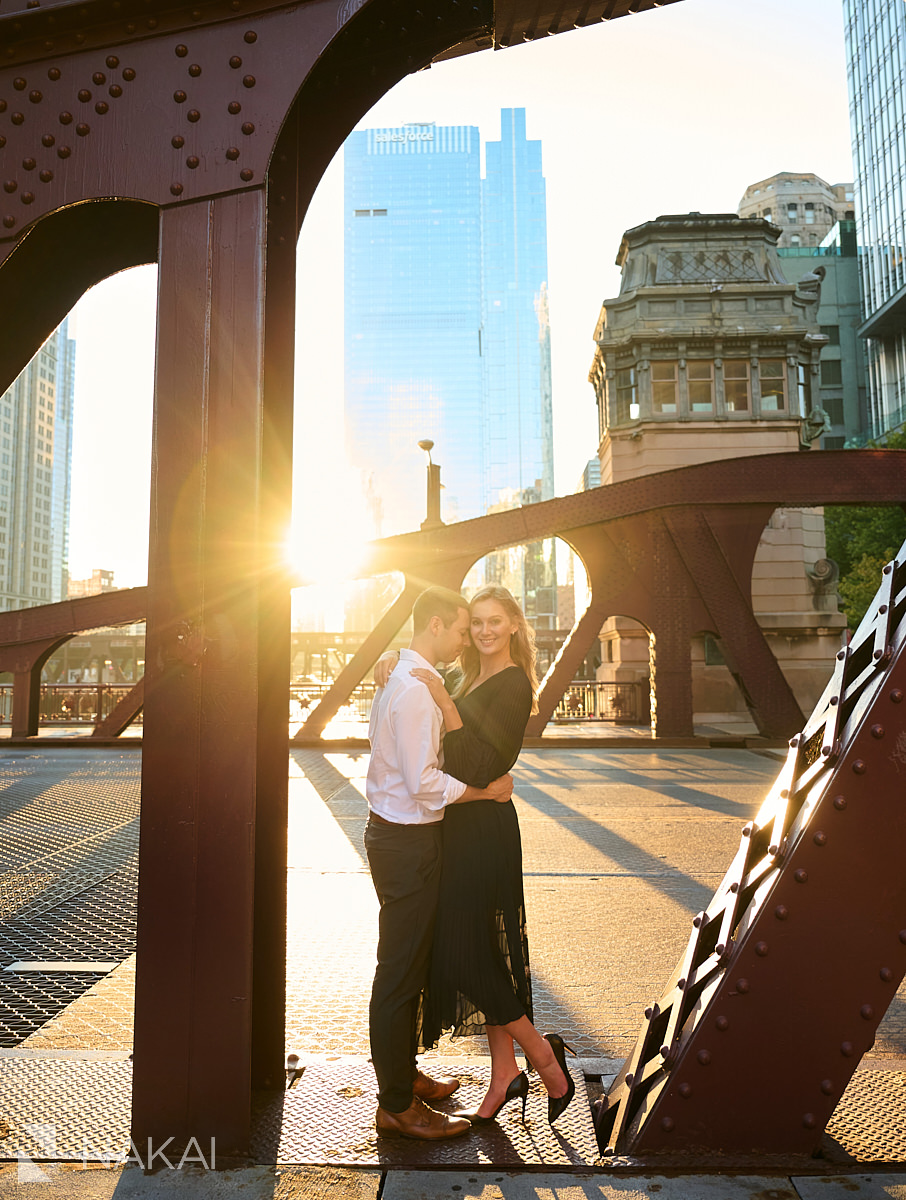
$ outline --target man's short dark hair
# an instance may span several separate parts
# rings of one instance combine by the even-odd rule
[[[413,607],[413,634],[420,634],[426,629],[432,617],[440,616],[445,628],[449,628],[456,619],[460,610],[469,610],[469,604],[465,597],[447,588],[436,586],[427,589],[418,596]]]

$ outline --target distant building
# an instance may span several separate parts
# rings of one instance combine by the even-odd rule
[[[601,481],[605,484],[695,463],[740,456],[796,450],[817,438],[813,395],[821,347],[826,344],[815,321],[820,282],[815,277],[787,283],[776,248],[777,229],[765,220],[739,219],[735,214],[664,216],[625,232],[616,263],[623,269],[620,296],[605,301],[595,334],[597,348],[589,377],[595,388],[599,410]],[[803,709],[810,712],[822,691],[845,624],[833,591],[817,584],[826,552],[821,510],[777,509],[763,534],[753,569],[752,596],[755,614]],[[743,698],[725,665],[715,631],[701,630],[693,639],[693,701],[697,717],[746,711]],[[624,617],[613,617],[603,628],[600,678],[616,682],[648,677],[648,630]]]
[[[906,422],[906,189],[906,144],[903,137],[903,93],[906,74],[906,7],[901,0],[843,0],[855,178],[855,208],[860,255],[864,322],[859,333],[868,339],[869,405],[867,433],[874,439],[899,428]]]
[[[82,580],[69,580],[68,589],[68,598],[75,598],[95,595],[117,590],[114,581],[114,572],[94,567],[90,578]]]
[[[758,217],[770,221],[782,230],[777,246],[782,249],[805,249],[818,247],[837,222],[854,218],[854,185],[850,183],[829,184],[815,174],[806,173],[781,172],[747,187],[738,207],[738,215],[743,218]]]
[[[66,321],[54,332],[8,390],[0,396],[0,609],[8,610],[54,602],[66,597],[68,590],[68,534],[70,507],[75,342],[69,336]]]

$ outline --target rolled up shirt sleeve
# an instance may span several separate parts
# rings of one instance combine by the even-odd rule
[[[429,811],[437,811],[454,802],[465,793],[466,785],[441,770],[438,752],[441,735],[441,715],[426,689],[408,688],[397,697],[393,718],[399,768],[410,798]]]

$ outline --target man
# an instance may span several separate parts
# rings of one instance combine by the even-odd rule
[[[364,839],[371,875],[380,904],[378,958],[369,1011],[372,1059],[378,1084],[377,1130],[385,1135],[434,1140],[461,1135],[471,1127],[469,1121],[439,1112],[424,1102],[449,1097],[459,1085],[458,1079],[431,1079],[416,1068],[416,1021],[420,994],[427,978],[440,877],[444,807],[484,798],[506,802],[512,793],[513,780],[509,774],[480,789],[468,786],[441,771],[442,719],[426,687],[409,673],[414,666],[436,670],[436,664],[454,661],[469,638],[469,603],[457,593],[436,586],[419,595],[413,609],[413,636],[408,649],[401,651],[399,666],[373,702],[369,732],[372,754],[365,784],[370,813]]]

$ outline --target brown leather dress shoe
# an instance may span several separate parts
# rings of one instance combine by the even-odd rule
[[[447,1139],[465,1134],[471,1127],[470,1122],[462,1118],[455,1118],[439,1112],[429,1107],[415,1096],[411,1105],[401,1113],[392,1113],[378,1106],[376,1117],[376,1127],[379,1134],[390,1137],[404,1137],[426,1141]]]
[[[445,1099],[452,1095],[460,1086],[460,1079],[453,1077],[445,1077],[436,1079],[418,1071],[413,1083],[413,1096],[425,1101],[437,1101]]]

